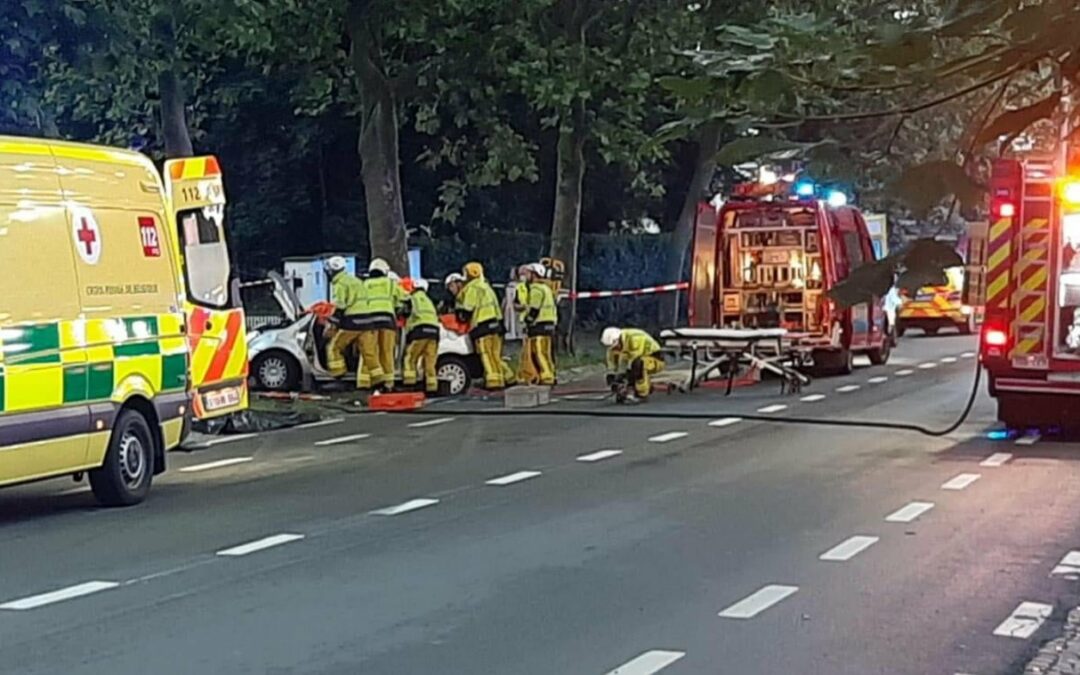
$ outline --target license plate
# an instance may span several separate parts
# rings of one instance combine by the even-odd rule
[[[240,391],[237,387],[232,387],[208,393],[203,396],[205,407],[208,411],[212,411],[240,404]]]
[[[919,293],[915,295],[915,300],[919,302],[924,302],[931,301],[934,296],[932,293]]]

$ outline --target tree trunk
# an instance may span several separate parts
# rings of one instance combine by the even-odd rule
[[[159,85],[161,126],[164,139],[166,156],[170,158],[192,156],[194,152],[186,119],[185,106],[185,99],[182,84],[174,66],[170,66],[161,72],[159,76]]]
[[[349,4],[348,29],[351,40],[351,58],[361,98],[361,115],[358,148],[365,194],[371,256],[385,258],[396,272],[404,276],[408,274],[407,243],[401,191],[399,160],[397,100],[393,87],[382,67],[381,43],[368,15],[370,1],[354,0]]]
[[[557,148],[557,168],[555,201],[550,250],[551,257],[562,261],[565,266],[565,277],[563,286],[572,292],[577,290],[578,255],[580,236],[580,224],[585,166],[584,147],[586,138],[582,118],[575,116],[573,127],[560,130]],[[576,299],[572,299],[563,332],[566,337],[568,348],[572,351],[572,336],[576,310]]]
[[[698,136],[698,150],[693,172],[673,235],[672,244],[668,257],[666,268],[665,283],[681,282],[692,240],[698,206],[701,201],[710,197],[708,190],[716,168],[715,156],[719,148],[722,123],[714,120],[707,123],[700,130]],[[683,293],[677,291],[670,295],[668,301],[661,305],[661,323],[668,319],[672,325],[677,325],[680,319],[680,300]]]

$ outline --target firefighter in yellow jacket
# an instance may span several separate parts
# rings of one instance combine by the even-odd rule
[[[403,382],[407,387],[417,384],[419,366],[422,362],[425,390],[427,394],[435,394],[438,390],[438,380],[436,366],[440,328],[439,317],[435,306],[427,293],[429,285],[425,279],[414,279],[413,290],[410,295],[411,309],[405,325],[405,336],[406,346],[403,365]]]
[[[660,356],[660,345],[648,332],[639,329],[610,327],[604,330],[601,336],[601,342],[607,349],[606,359],[609,385],[613,384],[621,377],[626,377],[629,383],[633,385],[636,398],[631,396],[626,399],[632,402],[646,399],[651,392],[650,376],[662,371],[665,363]]]
[[[470,262],[464,266],[463,271],[466,281],[457,299],[456,312],[458,319],[470,326],[469,334],[481,359],[485,375],[485,387],[489,389],[500,389],[515,383],[516,379],[514,373],[502,359],[502,353],[504,330],[502,310],[497,296],[484,277],[482,264],[476,262]]]
[[[550,285],[545,282],[546,270],[542,264],[535,263],[525,266],[526,285],[527,289],[524,318],[526,334],[526,345],[523,349],[523,356],[527,354],[530,359],[539,384],[544,385],[554,385],[556,376],[553,355],[553,344],[558,322],[557,308],[554,293]]]
[[[364,298],[360,322],[361,327],[360,341],[362,361],[357,380],[359,389],[381,388],[387,390],[393,389],[395,378],[395,356],[397,337],[397,315],[404,310],[405,294],[399,282],[392,279],[390,266],[384,259],[376,258],[369,264],[369,276],[363,280]]]
[[[331,281],[331,300],[335,307],[334,321],[336,329],[327,347],[327,367],[330,373],[336,377],[344,375],[347,371],[345,355],[349,349],[355,347],[359,350],[360,340],[360,330],[359,316],[364,308],[364,291],[363,282],[355,276],[346,271],[346,259],[340,256],[332,256],[326,263],[327,273]]]

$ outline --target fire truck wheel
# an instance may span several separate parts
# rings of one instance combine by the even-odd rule
[[[854,355],[851,350],[843,348],[838,351],[818,351],[813,354],[814,365],[810,373],[816,377],[834,375],[844,375],[851,374],[854,369]]]
[[[887,363],[891,354],[892,340],[888,335],[883,340],[882,346],[868,351],[867,355],[872,365],[879,366]]]

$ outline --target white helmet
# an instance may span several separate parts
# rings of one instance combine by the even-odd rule
[[[374,258],[369,265],[369,272],[373,272],[377,271],[388,275],[391,271],[390,265],[385,259],[379,258]]]
[[[391,279],[393,281],[397,282],[401,280],[401,277],[395,272],[391,270],[391,271],[387,272],[387,277]]]
[[[347,262],[345,258],[341,256],[331,256],[326,262],[327,268],[332,271],[344,271],[347,266]]]
[[[429,288],[429,282],[425,279],[421,278],[413,279],[413,285],[414,289],[419,290],[427,291]]]
[[[615,346],[619,341],[621,337],[621,329],[617,327],[608,327],[602,332],[600,340],[602,345],[608,348]]]
[[[547,269],[543,264],[539,263],[533,263],[526,266],[526,268],[534,273],[541,278],[546,278],[547,274]]]
[[[444,283],[447,287],[452,283],[463,283],[467,280],[462,273],[456,272],[452,272],[445,278]]]

